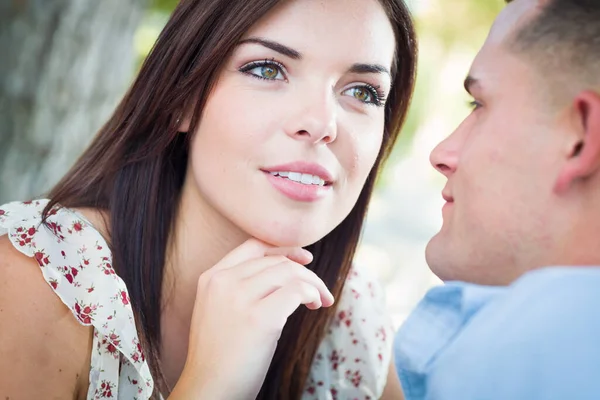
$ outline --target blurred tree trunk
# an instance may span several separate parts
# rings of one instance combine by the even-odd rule
[[[12,200],[19,200],[43,195],[69,168],[110,114],[129,84],[134,71],[136,58],[133,46],[133,37],[146,5],[146,0],[0,0],[0,204]]]

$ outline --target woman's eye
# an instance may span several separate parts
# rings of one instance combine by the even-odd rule
[[[285,76],[283,72],[283,67],[279,65],[272,61],[265,61],[261,62],[253,62],[246,65],[241,68],[240,71],[247,74],[260,79],[271,80],[286,80]]]
[[[374,88],[367,86],[355,86],[344,91],[344,94],[351,96],[364,103],[379,106],[383,105],[383,96],[378,93],[376,88]]]

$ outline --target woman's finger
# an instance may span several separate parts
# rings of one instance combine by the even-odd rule
[[[321,307],[320,292],[316,287],[303,281],[295,281],[287,285],[276,290],[271,294],[259,302],[258,307],[261,314],[273,319],[275,327],[281,328],[289,316],[302,304],[304,304],[311,309],[317,309]]]
[[[326,306],[330,306],[334,301],[333,296],[325,284],[314,272],[299,264],[287,260],[263,269],[254,275],[250,276],[243,280],[240,290],[246,294],[249,299],[261,299],[266,297],[280,288],[289,284],[294,281],[302,281],[311,285],[317,289],[320,295],[320,302]]]

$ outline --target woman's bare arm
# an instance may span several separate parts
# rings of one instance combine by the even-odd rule
[[[36,261],[19,253],[12,245],[6,236],[1,236],[0,241],[0,399],[77,399],[86,397],[89,371],[92,335],[92,328],[79,325],[71,312],[54,293],[45,280]]]
[[[394,365],[394,362],[392,361],[388,370],[388,375],[386,385],[382,394],[381,400],[404,400],[404,397],[400,382]]]

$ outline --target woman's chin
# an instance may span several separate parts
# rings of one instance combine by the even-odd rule
[[[280,231],[278,232],[256,232],[252,236],[264,242],[277,247],[305,247],[315,243],[324,237],[322,236],[315,236],[314,232],[300,234],[296,232],[290,232]]]

